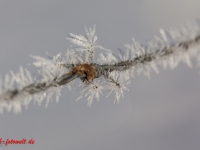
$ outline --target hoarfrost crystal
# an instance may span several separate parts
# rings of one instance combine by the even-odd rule
[[[110,81],[106,83],[107,85],[107,89],[108,87],[109,92],[107,96],[107,97],[112,93],[116,94],[115,95],[115,99],[114,103],[116,104],[117,102],[118,104],[121,97],[124,98],[124,91],[129,91],[129,90],[126,86],[130,84],[130,79],[127,79],[126,76],[119,76],[117,73],[113,72],[113,74],[112,72],[107,80]]]
[[[88,100],[87,105],[90,106],[91,106],[92,103],[94,98],[98,99],[96,100],[99,101],[100,95],[104,93],[102,93],[103,87],[104,86],[100,85],[100,80],[99,80],[95,82],[81,82],[79,86],[82,88],[81,94],[77,100],[78,100],[84,97],[87,97],[87,102]]]

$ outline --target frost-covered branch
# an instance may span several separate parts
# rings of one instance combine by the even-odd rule
[[[48,58],[44,58],[39,56],[32,56],[35,60],[34,65],[39,68],[38,73],[38,77],[32,77],[28,70],[24,69],[21,66],[19,73],[10,72],[5,78],[4,80],[0,80],[0,111],[2,112],[5,107],[8,111],[13,109],[15,113],[21,111],[21,105],[27,106],[32,99],[40,105],[44,98],[47,98],[46,107],[54,94],[55,94],[57,102],[60,96],[60,91],[63,85],[67,85],[70,90],[73,82],[76,78],[81,78],[79,87],[82,88],[78,99],[87,98],[88,105],[90,107],[95,97],[98,101],[104,90],[109,90],[108,97],[112,92],[115,96],[115,103],[119,103],[121,97],[124,98],[124,91],[130,91],[127,87],[131,82],[131,76],[134,77],[136,71],[138,74],[142,73],[149,76],[151,71],[159,72],[157,66],[160,65],[166,68],[168,67],[172,69],[176,67],[180,61],[186,63],[190,68],[192,64],[190,60],[192,58],[196,58],[200,67],[200,26],[197,22],[195,25],[189,25],[183,26],[178,29],[171,28],[168,31],[160,30],[160,37],[155,37],[144,46],[140,44],[133,39],[131,44],[125,44],[125,47],[119,55],[114,54],[109,50],[104,48],[97,43],[97,39],[95,27],[91,28],[85,28],[85,36],[81,35],[77,35],[70,33],[67,39],[69,41],[73,44],[67,51],[65,56],[63,58],[60,53],[55,56],[48,55]],[[97,60],[94,60],[94,55],[96,50],[102,50]]]
[[[103,70],[109,70],[110,72],[114,70],[117,71],[124,71],[130,69],[131,67],[135,67],[138,65],[149,63],[152,61],[159,60],[161,60],[165,58],[170,57],[179,53],[184,53],[188,52],[193,48],[198,47],[200,43],[200,36],[198,36],[192,40],[188,41],[181,42],[171,46],[172,47],[165,47],[161,49],[155,50],[155,52],[145,52],[142,54],[132,59],[128,59],[128,58],[114,64],[110,65],[111,64],[101,65],[101,66]],[[191,62],[187,62],[189,66],[191,66]],[[128,45],[127,47],[129,48]],[[187,61],[189,61],[188,59]]]
[[[75,74],[70,75],[66,74],[64,74],[64,75],[57,79],[58,78],[54,78],[51,82],[47,82],[35,83],[29,85],[19,90],[19,89],[10,90],[6,91],[3,93],[1,95],[0,99],[3,99],[9,101],[7,100],[11,100],[13,99],[17,96],[22,94],[26,94],[25,93],[30,95],[45,91],[52,87],[56,87],[64,85],[79,77],[79,75]]]

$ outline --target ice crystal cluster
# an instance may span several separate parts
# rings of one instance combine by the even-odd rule
[[[0,78],[0,112],[3,112],[5,108],[9,111],[12,110],[16,113],[20,112],[22,104],[27,107],[31,100],[40,105],[43,100],[46,99],[46,107],[48,102],[55,98],[57,102],[60,96],[62,86],[67,85],[71,90],[73,80],[80,78],[80,83],[79,87],[81,88],[79,99],[86,99],[88,106],[91,106],[93,99],[99,100],[100,96],[103,95],[104,90],[108,90],[108,96],[113,93],[115,97],[114,103],[119,103],[119,100],[124,97],[124,92],[129,90],[127,86],[131,83],[131,79],[136,74],[142,74],[149,76],[152,71],[159,73],[157,65],[159,65],[165,68],[175,68],[180,62],[184,62],[191,68],[191,58],[196,58],[198,64],[200,67],[200,25],[197,21],[195,24],[182,26],[177,29],[172,28],[167,31],[160,29],[160,36],[156,36],[144,46],[143,46],[134,39],[132,39],[132,44],[126,44],[122,54],[117,55],[97,44],[97,39],[95,27],[87,28],[85,26],[85,35],[77,35],[70,33],[67,39],[72,44],[63,57],[60,53],[55,56],[49,56],[46,58],[38,56],[31,56],[34,60],[33,65],[39,68],[37,77],[32,77],[28,70],[20,67],[18,73],[11,72],[6,75],[4,79]],[[96,50],[102,50],[98,57],[97,61],[95,63],[94,56]]]

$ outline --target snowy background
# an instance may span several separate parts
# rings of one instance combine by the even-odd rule
[[[119,105],[114,105],[114,96],[106,97],[102,96],[99,102],[94,101],[91,108],[87,106],[87,102],[82,99],[77,102],[75,101],[79,93],[78,86],[74,86],[71,92],[65,87],[62,91],[59,103],[53,101],[46,109],[44,101],[40,107],[31,103],[27,110],[23,109],[21,114],[16,115],[11,112],[5,112],[0,115],[0,138],[5,139],[19,139],[26,138],[27,140],[32,138],[36,141],[34,145],[11,145],[0,147],[0,149],[4,149],[13,150],[18,149],[25,150],[62,149],[77,150],[81,149],[94,150],[119,150],[123,149],[132,150],[196,150],[200,148],[200,91],[200,81],[199,70],[194,62],[193,68],[189,68],[184,64],[181,63],[175,70],[166,70],[160,69],[160,74],[152,73],[150,79],[142,75],[136,77],[132,82],[129,93],[125,93],[125,98],[121,100]],[[170,27],[178,27],[184,24],[188,21],[193,22],[196,18],[200,17],[199,0],[156,0],[111,0],[107,1],[87,0],[79,1],[73,0],[42,0],[28,1],[22,0],[14,1],[0,0],[0,73],[2,77],[11,70],[17,71],[20,65],[29,69],[32,74],[37,72],[35,68],[29,64],[34,61],[29,55],[35,55],[46,56],[46,52],[55,55],[60,52],[65,53],[70,44],[65,39],[69,33],[80,34],[84,34],[84,25],[89,27],[96,23],[97,31],[98,43],[106,48],[116,51],[119,48],[124,48],[124,43],[130,43],[132,37],[144,44],[146,40],[151,39],[152,36],[159,33],[160,28],[167,29]]]

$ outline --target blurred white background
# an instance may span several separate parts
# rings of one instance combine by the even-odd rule
[[[7,150],[27,150],[61,149],[76,150],[144,150],[196,150],[200,148],[200,81],[199,70],[196,66],[195,60],[192,68],[188,68],[185,64],[181,64],[174,70],[163,70],[161,67],[159,74],[152,73],[150,79],[142,75],[135,77],[130,87],[130,92],[125,94],[125,98],[121,100],[119,105],[114,105],[114,96],[106,97],[102,96],[99,102],[94,101],[91,107],[87,107],[87,102],[82,99],[76,103],[77,94],[79,96],[78,86],[74,86],[71,92],[65,87],[62,91],[59,103],[53,101],[45,110],[45,100],[40,107],[31,103],[28,109],[23,109],[21,114],[16,115],[11,112],[5,112],[0,115],[0,138],[7,139],[20,139],[24,138],[28,139],[32,138],[36,141],[34,145],[11,145],[0,147]],[[106,48],[116,52],[118,48],[124,48],[124,43],[130,43],[132,37],[144,44],[146,40],[151,39],[152,36],[159,33],[160,28],[167,29],[170,27],[178,27],[186,23],[187,21],[192,22],[199,17],[200,11],[200,0],[194,0],[148,0],[108,0],[110,1],[84,0],[80,1],[74,0],[36,0],[32,1],[22,0],[13,1],[1,0],[0,5],[0,73],[2,77],[11,70],[17,71],[20,65],[30,70],[33,74],[37,72],[33,66],[29,65],[33,60],[29,55],[35,55],[46,56],[46,51],[53,55],[60,52],[65,53],[70,44],[65,38],[69,33],[80,34],[84,34],[84,25],[89,27],[96,23],[97,31],[98,43]]]

